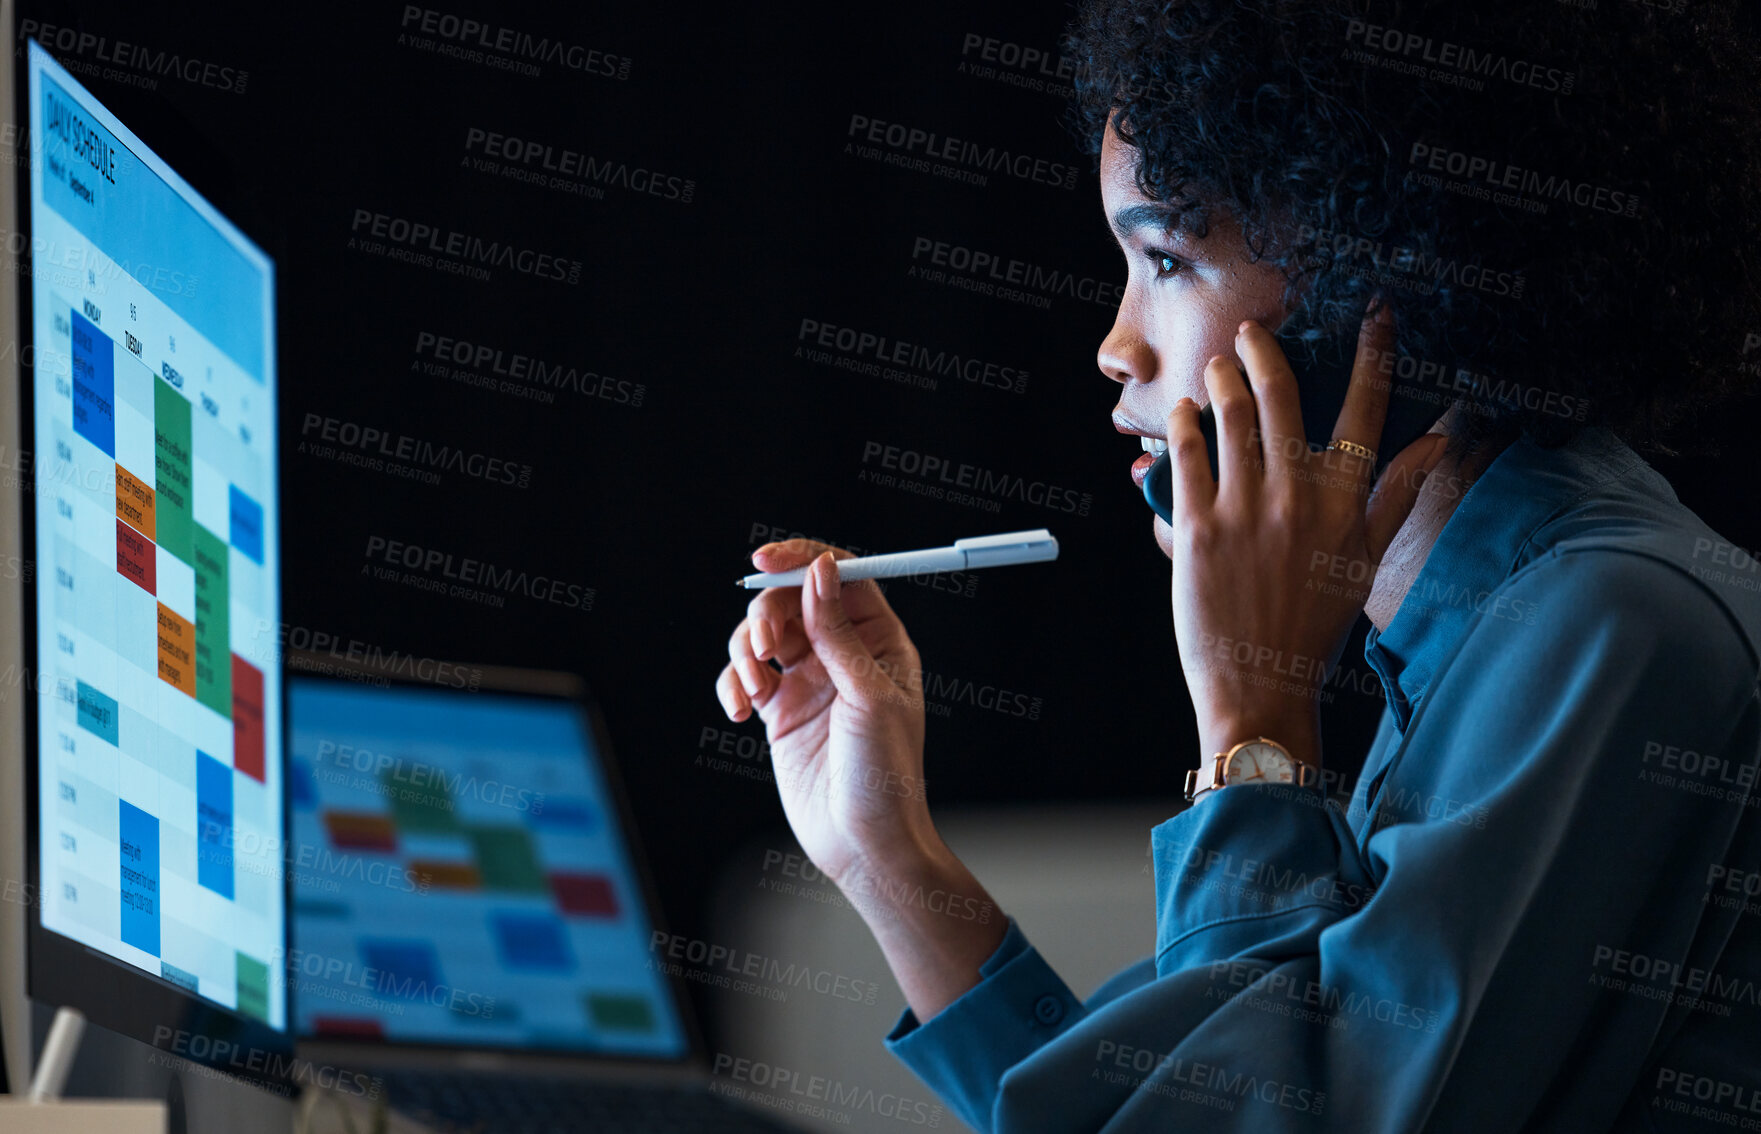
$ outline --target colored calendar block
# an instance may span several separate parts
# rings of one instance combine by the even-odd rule
[[[269,968],[267,963],[240,951],[236,953],[236,1002],[240,1012],[265,1021],[269,1020]]]
[[[264,678],[262,672],[235,654],[231,660],[232,719],[234,736],[233,762],[236,769],[261,783],[265,782],[265,750],[263,706],[264,698]]]
[[[227,544],[199,525],[193,526],[193,561],[195,581],[195,656],[197,700],[224,717],[230,716],[232,706],[231,683],[230,619]]]
[[[154,379],[155,476],[157,543],[187,564],[192,560],[194,523],[191,502],[191,405],[178,391],[162,380]]]
[[[590,993],[584,997],[589,1017],[596,1028],[613,1031],[649,1032],[655,1028],[655,1017],[651,1003],[646,997],[624,994]]]
[[[116,571],[151,594],[156,592],[156,568],[157,558],[154,545],[144,536],[119,517],[116,522]]]
[[[466,829],[473,844],[476,858],[486,889],[524,893],[545,893],[548,888],[529,832],[520,827],[485,827]]]
[[[197,757],[197,801],[198,881],[200,885],[229,899],[234,897],[233,812],[234,773],[231,767],[198,750]]]
[[[160,678],[193,698],[196,692],[196,680],[194,662],[194,625],[160,602],[157,606],[158,640],[158,674]]]
[[[257,564],[263,564],[263,518],[261,505],[234,486],[229,486],[230,544]]]
[[[150,540],[155,537],[155,494],[152,487],[138,479],[119,463],[115,469],[115,492],[117,516]]]
[[[113,745],[119,745],[119,714],[117,701],[82,681],[77,683],[76,713],[79,727],[105,740]]]
[[[379,813],[328,810],[323,813],[324,826],[332,844],[341,849],[361,850],[394,854],[397,849],[396,832],[389,817]]]
[[[72,413],[75,432],[84,437],[110,457],[115,458],[114,349],[113,342],[77,311],[70,311],[72,356],[71,363],[73,382]]]
[[[123,800],[119,800],[120,890],[120,934],[122,941],[157,957],[160,951],[160,893],[159,822],[157,817]]]
[[[548,876],[549,884],[560,909],[567,915],[615,918],[619,913],[619,903],[610,877],[603,874],[592,874],[569,872],[553,872]]]
[[[577,965],[562,922],[551,915],[507,912],[490,913],[489,919],[499,959],[506,968],[520,972],[542,971],[551,972],[571,972]]]

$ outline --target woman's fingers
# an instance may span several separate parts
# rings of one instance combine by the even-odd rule
[[[808,577],[801,588],[803,596],[803,625],[814,652],[835,685],[840,696],[853,703],[860,703],[878,671],[876,659],[851,619],[843,601],[843,591],[858,589],[842,585],[836,574],[834,561],[829,552],[824,553],[811,564]]]
[[[1429,433],[1407,447],[1390,462],[1377,482],[1366,506],[1365,517],[1365,544],[1369,562],[1379,564],[1400,528],[1413,511],[1426,478],[1444,456],[1448,438],[1443,434]]]
[[[1392,386],[1392,378],[1382,373],[1381,364],[1395,349],[1395,331],[1391,309],[1383,302],[1361,325],[1352,372],[1343,406],[1337,418],[1331,439],[1351,442],[1375,451],[1380,441]],[[1367,487],[1374,476],[1374,460],[1342,453],[1340,459],[1341,471],[1358,475],[1338,478],[1343,483]]]
[[[1238,331],[1236,346],[1248,374],[1250,391],[1255,406],[1267,482],[1288,485],[1294,471],[1307,458],[1308,452],[1299,399],[1301,392],[1288,360],[1272,333],[1257,321],[1249,320],[1242,323]]]
[[[1217,492],[1221,496],[1233,496],[1252,489],[1261,477],[1262,461],[1255,400],[1236,364],[1228,356],[1217,355],[1210,360],[1204,371],[1204,378],[1216,424],[1219,447]]]
[[[1214,502],[1217,490],[1210,471],[1205,439],[1199,424],[1200,407],[1191,398],[1181,398],[1166,419],[1167,439],[1169,449],[1172,509],[1176,515],[1183,511],[1190,515]]]
[[[778,573],[806,566],[828,551],[838,560],[854,558],[854,552],[803,538],[762,545],[752,553],[752,560],[758,570],[769,573]],[[844,584],[842,600],[852,620],[860,624],[877,617],[895,617],[884,596],[871,579]],[[776,588],[793,596],[798,608],[800,592],[798,587]],[[780,637],[783,628],[773,624],[770,628],[773,642]]]
[[[716,683],[716,693],[726,715],[735,722],[745,721],[751,712],[751,703],[735,671],[734,663],[730,662],[719,674]]]

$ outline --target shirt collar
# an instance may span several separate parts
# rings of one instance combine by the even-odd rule
[[[1439,666],[1448,659],[1491,593],[1520,566],[1531,536],[1548,518],[1595,487],[1628,472],[1641,458],[1607,429],[1594,426],[1580,430],[1565,445],[1546,449],[1523,437],[1506,447],[1469,488],[1446,524],[1386,631],[1369,628],[1364,657],[1380,678],[1397,728],[1403,731]]]

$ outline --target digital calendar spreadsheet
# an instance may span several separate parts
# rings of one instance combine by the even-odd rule
[[[41,923],[46,928],[281,1031],[288,1024],[285,984],[273,975],[286,941],[280,673],[260,648],[280,619],[275,416],[274,279],[272,262],[32,41],[29,47],[32,399],[29,439],[33,481]]]

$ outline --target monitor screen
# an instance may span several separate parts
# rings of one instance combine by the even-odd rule
[[[300,1036],[472,1047],[501,1047],[665,1059],[685,1057],[688,1041],[667,978],[650,960],[650,912],[607,773],[582,706],[567,699],[472,691],[365,685],[295,675],[289,691],[295,914],[290,973]]]
[[[42,927],[195,997],[280,1031],[287,1029],[285,984],[271,969],[283,951],[286,931],[280,674],[254,661],[247,642],[279,618],[273,263],[32,41],[28,49],[29,205],[32,270],[29,298],[33,353],[27,429],[35,476],[30,533],[36,561],[34,624],[37,871]]]

